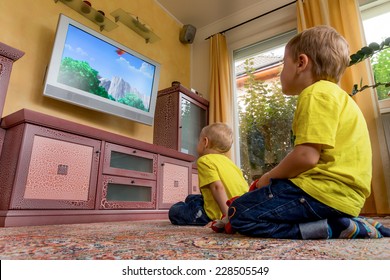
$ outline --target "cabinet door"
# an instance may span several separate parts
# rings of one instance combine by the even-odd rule
[[[180,201],[184,201],[188,195],[191,184],[192,179],[191,175],[192,163],[183,161],[162,156],[159,156],[158,185],[158,205],[160,209],[166,209],[175,203]]]
[[[192,172],[192,187],[190,191],[191,194],[199,194],[201,193],[199,187],[199,182],[198,173],[196,169],[193,169]]]
[[[103,175],[100,205],[99,208],[102,209],[153,209],[156,207],[156,181],[146,180],[135,178],[130,178],[113,176]]]
[[[103,169],[103,173],[106,174],[130,177],[140,178],[145,179],[156,180],[157,172],[157,155],[155,154],[131,148],[110,143],[105,143],[105,147]]]
[[[0,129],[0,156],[1,158],[1,154],[4,141],[5,137],[5,130],[1,128]]]
[[[184,153],[194,155],[192,156],[197,156],[197,152],[196,149],[200,133],[203,127],[207,125],[207,107],[203,105],[195,100],[187,96],[180,92],[180,104],[181,102],[180,111],[179,138],[180,140],[179,151]]]
[[[101,142],[96,140],[38,126],[27,124],[24,129],[23,137],[18,155],[14,154],[14,159],[9,159],[8,161],[11,167],[16,162],[15,180],[14,182],[10,205],[10,209],[94,209],[100,146]],[[12,148],[12,143],[6,144],[11,146]]]

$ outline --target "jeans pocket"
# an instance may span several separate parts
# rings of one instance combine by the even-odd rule
[[[301,197],[300,202],[307,210],[309,218],[321,219],[325,219],[331,217],[337,217],[344,216],[345,214],[318,201],[313,198],[309,197]]]
[[[257,215],[257,220],[266,220],[276,222],[299,222],[303,220],[313,220],[322,219],[321,215],[318,214],[314,207],[303,197],[298,197],[288,201],[284,201],[284,202],[280,204],[276,204],[273,206],[269,207],[269,211],[262,211],[258,217]],[[276,202],[279,203],[280,201]]]
[[[319,214],[316,210],[318,205],[311,205],[307,199],[302,197],[302,198],[299,199],[299,203],[304,207],[305,207],[307,214],[307,218],[312,218],[317,220],[318,219],[323,219],[323,218],[320,213]]]

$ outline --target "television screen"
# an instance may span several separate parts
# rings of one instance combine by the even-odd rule
[[[71,19],[61,14],[58,23],[54,45],[50,62],[46,76],[44,95],[80,106],[118,116],[149,125],[153,125],[154,114],[160,70],[160,64],[150,59]]]

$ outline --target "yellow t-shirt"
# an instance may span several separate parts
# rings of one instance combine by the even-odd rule
[[[208,217],[213,220],[220,219],[222,214],[217,203],[214,199],[210,189],[208,185],[219,180],[223,183],[228,199],[236,196],[240,196],[248,191],[248,185],[244,178],[241,170],[227,157],[221,154],[208,154],[200,157],[197,161],[198,174],[200,191],[201,191],[204,201],[204,208]]]
[[[323,144],[318,165],[290,180],[310,195],[325,204],[345,213],[355,216],[359,214],[367,197],[369,196],[372,176],[372,151],[366,122],[360,109],[352,98],[336,84],[326,81],[319,81],[305,89],[299,95],[293,123],[294,145],[308,143]]]

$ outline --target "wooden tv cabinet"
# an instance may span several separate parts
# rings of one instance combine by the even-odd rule
[[[0,162],[0,227],[13,226],[117,221],[155,219],[166,219],[169,207],[174,203],[184,199],[190,193],[198,193],[196,182],[192,183],[192,178],[197,178],[192,169],[192,163],[196,160],[193,156],[160,146],[147,143],[25,109],[2,118],[1,127],[5,133]]]

